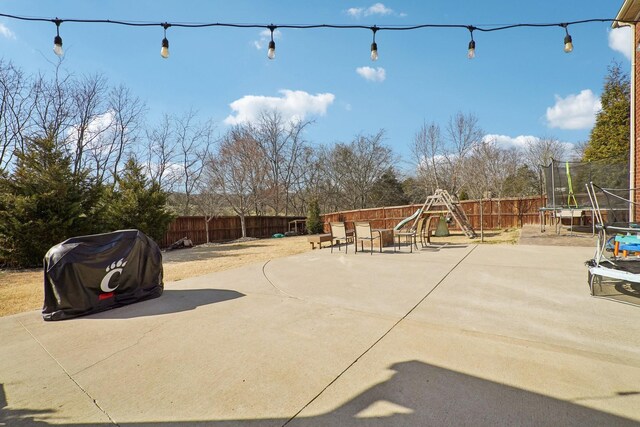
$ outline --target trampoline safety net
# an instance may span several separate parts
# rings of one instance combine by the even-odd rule
[[[629,188],[629,164],[627,159],[613,158],[595,161],[583,162],[552,160],[549,165],[541,167],[545,181],[548,208],[567,208],[588,207],[592,206],[586,191],[586,186],[591,182],[597,183],[600,187],[613,188]]]

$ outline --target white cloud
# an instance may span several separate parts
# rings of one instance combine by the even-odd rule
[[[374,15],[388,15],[392,13],[393,13],[393,9],[387,8],[384,4],[380,3],[375,3],[375,4],[371,6],[364,12],[365,16]]]
[[[506,148],[516,147],[517,148],[523,148],[530,144],[534,141],[538,140],[539,138],[529,135],[520,135],[515,137],[511,137],[506,135],[494,134],[488,134],[483,137],[483,142],[495,141],[499,145]]]
[[[258,50],[265,49],[271,39],[271,31],[268,29],[263,29],[259,34],[259,39],[253,41],[253,46]],[[275,29],[273,35],[274,40],[279,40],[282,36],[281,32],[277,29]]]
[[[308,115],[325,115],[328,106],[332,104],[336,95],[329,93],[323,93],[312,95],[304,91],[279,90],[281,97],[274,97],[254,95],[247,95],[232,102],[230,107],[234,113],[228,116],[223,122],[229,125],[234,125],[256,121],[262,112],[273,110],[280,112],[285,120],[302,120]]]
[[[0,23],[0,35],[5,38],[10,39],[16,39],[16,38],[15,34],[5,25],[6,24]]]
[[[608,41],[609,47],[615,51],[622,53],[630,61],[633,50],[632,43],[632,33],[631,28],[627,26],[623,26],[609,31],[608,37]]]
[[[488,142],[493,141],[499,146],[506,149],[515,148],[520,150],[525,149],[530,145],[538,143],[541,138],[530,135],[521,135],[514,137],[497,134],[488,134],[483,137],[483,142]],[[572,152],[576,147],[574,143],[559,141],[566,153]]]
[[[577,95],[571,94],[564,98],[555,95],[556,102],[554,106],[547,108],[546,113],[547,125],[552,128],[569,129],[573,130],[578,129],[586,129],[592,127],[595,122],[596,114],[600,111],[601,107],[600,99],[589,89],[584,89]]]
[[[384,68],[379,67],[375,68],[366,66],[362,67],[358,67],[356,70],[357,74],[358,74],[364,78],[369,81],[378,82],[383,82],[386,78],[386,72]]]
[[[382,3],[376,3],[368,7],[353,7],[346,10],[347,14],[355,18],[359,18],[362,16],[366,16],[379,15],[381,16],[394,14],[402,17],[406,17],[406,13],[395,13],[393,9],[387,7]]]
[[[364,11],[364,8],[350,8],[345,12],[349,15],[356,18],[361,16]]]
[[[93,117],[83,130],[79,125],[72,125],[68,130],[67,137],[71,139],[77,139],[79,136],[82,131],[85,142],[88,142],[90,147],[101,144],[98,140],[101,135],[107,130],[108,130],[115,120],[115,113],[112,109],[102,114]]]

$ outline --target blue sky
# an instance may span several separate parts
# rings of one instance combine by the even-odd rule
[[[465,29],[424,29],[412,31],[378,31],[379,61],[370,61],[371,30],[284,29],[276,34],[276,60],[266,59],[268,38],[258,29],[213,28],[201,29],[168,28],[171,58],[160,58],[162,27],[133,28],[113,25],[63,23],[60,28],[65,50],[64,68],[77,75],[103,73],[112,85],[125,84],[147,104],[151,123],[166,112],[179,114],[193,107],[202,117],[213,118],[221,134],[232,124],[252,118],[264,107],[280,108],[284,115],[296,115],[315,120],[305,136],[315,145],[349,141],[357,134],[386,130],[386,143],[407,161],[410,157],[409,145],[422,123],[438,122],[443,128],[451,115],[459,111],[476,114],[483,130],[506,144],[522,141],[521,136],[552,136],[572,144],[588,139],[608,65],[615,59],[628,71],[632,49],[629,31],[612,31],[609,23],[594,23],[569,26],[575,47],[571,54],[563,53],[563,28],[521,28],[489,33],[475,32],[476,58],[470,61],[466,56],[470,33]],[[461,0],[403,1],[271,1],[59,0],[55,1],[5,0],[0,4],[0,12],[24,16],[162,22],[210,22],[272,24],[350,24],[373,25],[456,24],[483,26],[523,23],[555,23],[594,18],[614,18],[624,1],[579,0],[526,2]],[[0,42],[3,56],[30,73],[51,71],[56,58],[52,50],[55,25],[0,18]]]

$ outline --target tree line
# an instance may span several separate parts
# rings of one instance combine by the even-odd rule
[[[199,215],[208,223],[215,215],[239,215],[245,236],[244,218],[248,215],[306,215],[310,209],[325,213],[345,210],[419,203],[440,187],[461,199],[537,195],[543,192],[539,167],[554,159],[592,157],[602,151],[591,142],[580,145],[574,152],[554,137],[532,137],[520,146],[507,146],[486,135],[476,114],[457,112],[445,124],[424,121],[411,141],[406,141],[412,155],[401,169],[402,160],[388,144],[384,129],[356,135],[346,141],[322,146],[306,139],[313,120],[286,119],[277,111],[263,111],[256,120],[219,131],[214,122],[192,109],[181,114],[163,114],[159,120],[148,121],[146,104],[123,85],[113,86],[101,74],[78,76],[66,73],[59,64],[52,75],[28,75],[8,61],[0,61],[0,265],[37,266],[48,248],[68,237],[136,227],[156,239],[161,238],[173,217],[180,215]],[[614,63],[605,81],[604,102],[614,105],[616,113],[625,110],[615,101],[628,96],[628,79]],[[609,135],[618,118],[607,112],[605,123]],[[592,140],[599,134],[597,121]]]

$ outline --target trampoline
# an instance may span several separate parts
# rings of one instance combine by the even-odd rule
[[[591,295],[609,298],[633,304],[640,305],[640,224],[628,221],[630,210],[636,208],[633,196],[635,191],[627,188],[623,189],[604,188],[590,182],[586,188],[596,223],[595,225],[598,235],[594,257],[586,262],[588,269],[588,282]]]
[[[540,216],[541,231],[545,231],[545,226],[548,218],[555,226],[555,231],[559,234],[564,220],[569,222],[568,227],[572,232],[576,225],[591,226],[592,233],[596,233],[595,226],[596,222],[595,213],[586,188],[592,182],[596,182],[600,185],[607,188],[621,188],[628,187],[629,171],[628,160],[624,158],[610,158],[594,161],[565,161],[553,159],[548,165],[539,167],[544,178],[546,197],[546,205],[539,210]]]

